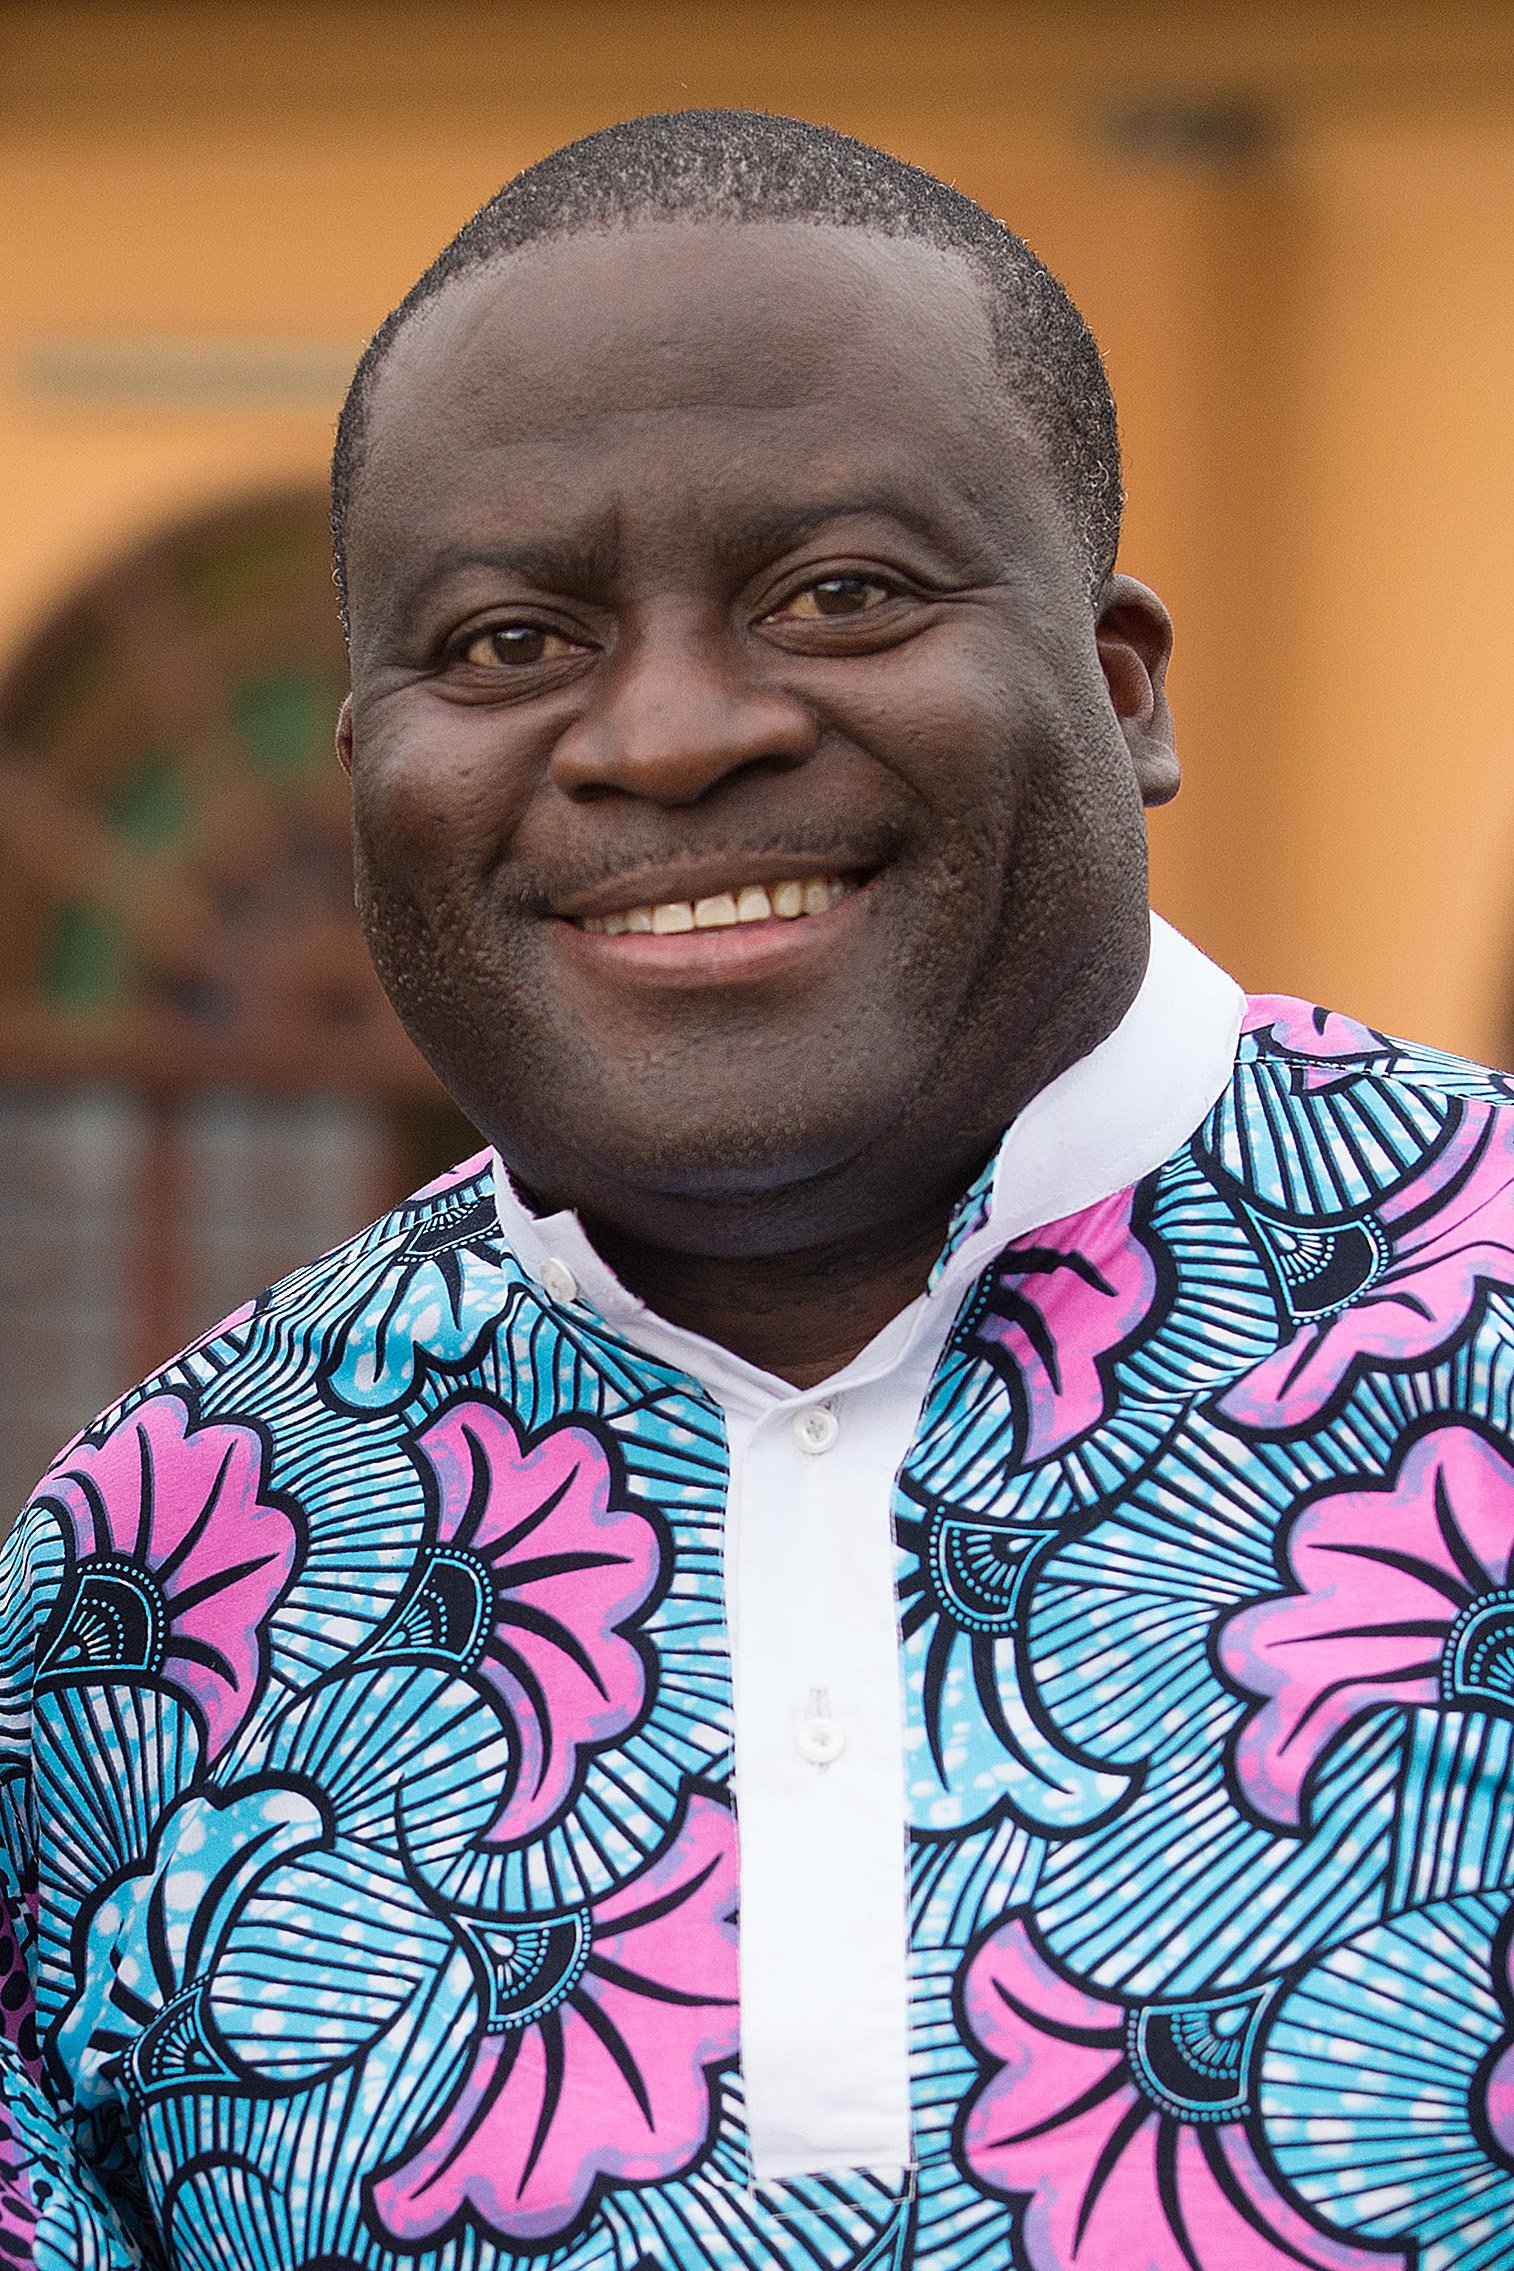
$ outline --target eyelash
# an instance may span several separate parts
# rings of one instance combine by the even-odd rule
[[[798,601],[829,586],[852,585],[871,588],[883,595],[877,605],[908,595],[909,586],[883,572],[858,570],[828,573],[803,583],[760,620],[774,620]],[[545,639],[558,638],[575,647],[585,644],[558,627],[532,622],[525,618],[510,617],[467,631],[452,642],[447,651],[447,661],[464,667],[487,668],[485,664],[468,665],[468,651],[486,640],[511,632],[533,633]],[[818,610],[813,620],[845,623],[875,610],[865,606],[850,617],[844,613],[827,617]],[[523,670],[532,666],[523,662],[520,666]]]
[[[783,607],[792,607],[796,602],[830,587],[851,586],[874,590],[880,593],[884,601],[902,596],[906,587],[881,572],[858,571],[833,572],[813,579],[792,593],[773,614],[780,614]],[[823,619],[845,620],[844,616]]]
[[[545,639],[560,639],[572,646],[582,646],[583,642],[556,626],[535,623],[523,618],[510,617],[469,630],[451,643],[447,651],[447,661],[467,667],[486,668],[487,664],[468,664],[469,651],[487,641],[513,632],[529,634]],[[529,663],[522,663],[520,668],[530,667]],[[502,662],[501,667],[510,667]]]

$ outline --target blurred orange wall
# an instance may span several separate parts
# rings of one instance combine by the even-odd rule
[[[334,373],[460,221],[510,172],[562,139],[627,112],[707,101],[791,110],[857,131],[955,179],[1025,233],[1068,281],[1106,347],[1125,428],[1131,505],[1124,564],[1163,591],[1179,622],[1175,687],[1189,786],[1153,827],[1157,903],[1252,986],[1309,992],[1388,1027],[1506,1062],[1514,1049],[1514,472],[1505,440],[1514,365],[1514,11],[1507,7],[1019,5],[665,5],[75,6],[0,8],[0,659],[104,554],[184,510],[272,481],[321,478],[335,405]]]

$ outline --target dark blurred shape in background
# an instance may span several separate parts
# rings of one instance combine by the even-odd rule
[[[956,180],[1030,238],[1072,287],[1105,346],[1123,416],[1131,506],[1123,563],[1164,593],[1180,626],[1174,683],[1189,785],[1152,832],[1157,903],[1251,985],[1306,992],[1388,1027],[1501,1062],[1514,1052],[1513,471],[1505,441],[1514,340],[1514,10],[1505,5],[1026,5],[927,0],[857,9],[552,0],[499,4],[0,6],[0,1027],[0,1508],[14,1505],[58,1441],[142,1369],[476,1141],[407,1046],[368,973],[351,915],[344,786],[329,747],[344,676],[321,497],[333,413],[361,341],[460,221],[513,170],[571,135],[627,113],[705,102],[788,110],[843,126]]]

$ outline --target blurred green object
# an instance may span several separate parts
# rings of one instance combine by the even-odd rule
[[[129,950],[121,927],[102,910],[82,902],[64,902],[55,909],[42,960],[41,989],[45,997],[59,1006],[77,1010],[99,1007],[117,999],[125,989],[129,968]]]
[[[191,798],[183,760],[167,750],[148,750],[108,797],[105,809],[109,826],[141,852],[156,853],[169,849],[183,834],[190,816]]]
[[[330,743],[334,706],[328,688],[311,672],[297,667],[269,673],[238,686],[232,697],[232,716],[237,731],[256,769],[272,779],[293,780],[308,772]]]

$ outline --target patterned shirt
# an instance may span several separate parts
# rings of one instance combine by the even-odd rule
[[[1,1616],[0,2255],[62,2271],[145,2262],[191,2271],[1252,2271],[1509,2271],[1514,2242],[1514,1082],[1283,998],[1257,999],[1191,1094],[1171,1000],[1149,986],[1126,1028],[1041,1098],[959,1210],[930,1295],[836,1382],[803,1397],[659,1323],[528,1217],[483,1155],[230,1318],[68,1446],[8,1539]],[[845,1481],[854,1399],[883,1482]],[[874,1595],[888,1603],[888,1702],[859,1707],[878,1665]],[[1112,1094],[1107,1067],[1151,1061],[1149,1093]]]

